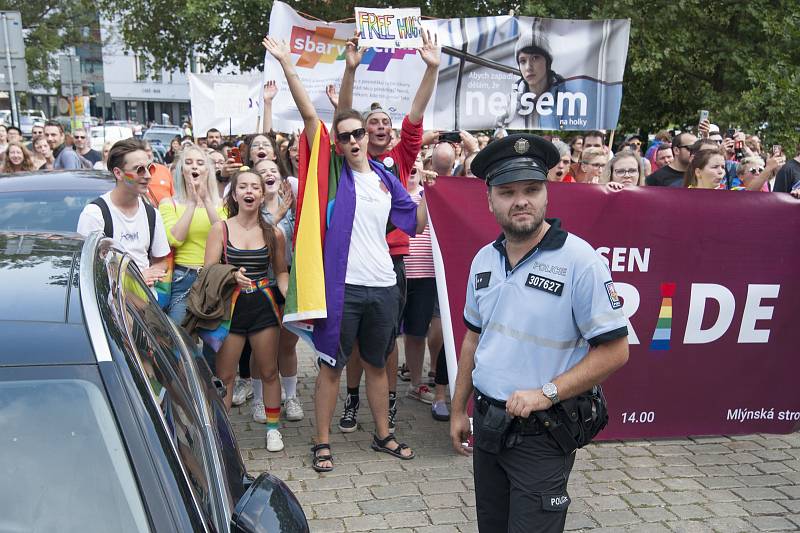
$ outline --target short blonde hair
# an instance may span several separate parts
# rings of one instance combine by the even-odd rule
[[[635,182],[636,185],[641,186],[645,184],[645,176],[644,165],[641,157],[628,148],[626,148],[616,153],[614,157],[607,164],[600,178],[600,183],[607,183],[612,181],[612,174],[615,166],[621,159],[632,158],[636,160],[638,169],[638,176]]]

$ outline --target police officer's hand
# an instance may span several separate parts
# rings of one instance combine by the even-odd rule
[[[470,422],[466,412],[459,413],[453,412],[451,413],[450,428],[450,434],[453,448],[459,455],[469,456],[471,450],[461,444],[468,440],[471,434]]]
[[[552,402],[543,394],[540,388],[535,390],[514,391],[506,402],[506,409],[508,414],[512,416],[518,416],[526,419],[532,412],[546,410],[552,406]]]

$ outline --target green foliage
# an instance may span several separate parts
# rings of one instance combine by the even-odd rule
[[[696,124],[699,109],[710,109],[712,121],[721,127],[736,126],[752,132],[768,123],[769,141],[791,145],[796,137],[796,110],[800,108],[800,18],[796,0],[684,0],[668,2],[637,0],[542,0],[535,2],[488,0],[428,0],[422,4],[414,0],[373,0],[366,5],[403,7],[421,5],[424,16],[447,18],[508,14],[511,9],[518,15],[579,19],[629,18],[632,22],[619,130],[652,132],[669,126],[690,127]],[[199,53],[208,68],[218,68],[232,62],[244,69],[261,68],[264,53],[259,41],[267,33],[272,0],[99,0],[100,11],[121,23],[119,29],[131,50],[152,55],[155,67],[186,69],[191,53]],[[289,3],[298,11],[329,21],[352,18],[356,1],[306,0]]]
[[[0,10],[20,11],[25,32],[26,58],[30,85],[48,88],[58,85],[58,76],[50,77],[51,71],[57,72],[57,60],[53,54],[61,51],[66,47],[79,45],[99,41],[99,35],[91,33],[90,29],[96,18],[96,13],[88,0],[61,1],[57,0],[3,0]]]

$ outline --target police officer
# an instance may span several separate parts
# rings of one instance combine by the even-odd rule
[[[503,231],[496,241],[483,247],[472,260],[463,319],[468,329],[462,345],[451,419],[451,438],[456,452],[468,455],[463,443],[470,436],[467,402],[474,392],[474,472],[478,525],[480,532],[544,532],[563,531],[570,499],[566,486],[575,458],[575,449],[583,445],[603,427],[608,416],[598,384],[623,365],[628,359],[627,324],[608,269],[588,243],[561,228],[558,219],[544,219],[547,205],[547,171],[559,162],[559,152],[549,141],[531,134],[514,134],[486,146],[472,161],[473,173],[487,182],[489,207]]]

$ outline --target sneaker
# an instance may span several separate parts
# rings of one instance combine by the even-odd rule
[[[446,403],[444,400],[440,400],[434,402],[431,407],[431,413],[433,418],[438,421],[449,421],[450,417],[449,411]]]
[[[249,399],[253,397],[253,391],[252,384],[250,379],[243,379],[237,376],[234,386],[234,391],[232,397],[232,406],[239,406],[245,403]]]
[[[391,399],[389,403],[388,418],[388,425],[390,432],[394,432],[396,427],[397,405],[396,398],[393,402]]]
[[[421,384],[416,387],[414,387],[408,390],[407,397],[415,399],[427,404],[432,404],[434,399],[434,394],[426,384]]]
[[[284,445],[283,441],[282,436],[279,430],[275,429],[272,429],[266,432],[266,449],[270,452],[276,452],[280,451],[284,449]]]
[[[304,414],[302,406],[300,402],[296,396],[295,397],[287,398],[284,406],[286,419],[290,421],[298,421],[304,419]]]
[[[407,382],[411,380],[411,376],[410,371],[405,363],[399,367],[397,372],[400,379]]]
[[[355,431],[357,427],[357,414],[359,406],[359,401],[351,402],[351,397],[348,393],[344,406],[344,411],[338,426],[341,431],[345,433],[349,433]]]
[[[252,405],[252,417],[255,422],[263,424],[267,424],[267,419],[265,410],[265,406],[262,400],[255,400]]]

